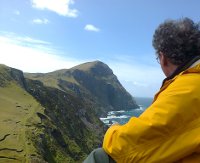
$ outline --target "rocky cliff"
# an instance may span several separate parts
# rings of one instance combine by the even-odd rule
[[[137,106],[134,100],[121,85],[112,71],[108,66],[101,62],[97,61],[83,64],[72,68],[72,69],[61,70],[45,74],[25,74],[21,71],[2,65],[0,65],[0,126],[0,162],[47,162],[51,163],[58,162],[82,162],[89,152],[101,145],[104,133],[106,129],[103,123],[99,120],[99,116],[103,115],[109,110],[133,109]]]
[[[37,80],[41,81],[44,85],[57,88],[63,91],[69,92],[77,97],[78,97],[94,106],[96,113],[100,116],[105,115],[107,111],[116,110],[129,110],[134,109],[138,107],[132,96],[126,91],[120,83],[115,75],[114,75],[112,70],[105,64],[99,61],[90,62],[79,65],[70,69],[61,70],[45,74],[26,74],[26,77],[33,80]]]

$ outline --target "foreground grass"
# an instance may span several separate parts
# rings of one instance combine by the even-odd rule
[[[37,156],[37,153],[29,137],[31,133],[41,132],[34,126],[41,123],[40,118],[35,114],[38,112],[42,113],[43,109],[37,101],[23,89],[14,82],[4,87],[0,87],[0,144],[0,162],[4,163],[15,162],[29,162],[33,156]]]

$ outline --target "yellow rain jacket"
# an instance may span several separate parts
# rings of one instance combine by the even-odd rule
[[[114,125],[109,128],[104,137],[103,148],[117,163],[165,163],[172,162],[195,163],[200,163],[200,64],[198,64],[193,67],[183,71],[171,79],[165,81],[159,92],[155,95],[153,104],[142,114],[138,118],[132,117],[126,125]]]

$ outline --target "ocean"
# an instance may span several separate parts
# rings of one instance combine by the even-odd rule
[[[147,109],[145,108],[148,108],[151,104],[153,100],[153,98],[136,97],[134,98],[136,102],[139,106],[140,107],[129,111],[122,110],[118,111],[112,111],[108,112],[107,116],[105,117],[100,118],[103,123],[109,126],[116,122],[120,124],[124,124],[127,123],[129,119],[133,116],[137,117]]]

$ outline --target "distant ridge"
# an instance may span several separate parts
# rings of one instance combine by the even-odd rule
[[[90,103],[94,106],[96,111],[99,116],[105,115],[107,111],[116,110],[129,110],[134,109],[138,107],[134,99],[124,88],[120,83],[115,75],[114,75],[112,70],[107,65],[100,61],[95,61],[93,62],[89,62],[81,64],[69,69],[58,70],[50,73],[44,74],[25,74],[26,77],[33,80],[37,80],[41,81],[44,85],[57,88],[64,91],[68,91],[72,94]]]

